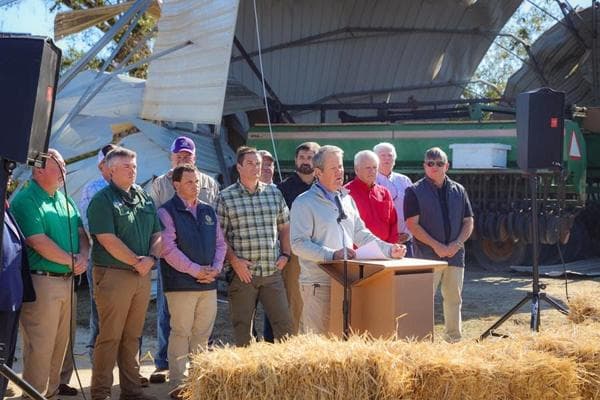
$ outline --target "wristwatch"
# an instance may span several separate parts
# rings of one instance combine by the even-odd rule
[[[283,253],[280,253],[280,257],[282,256],[287,258],[288,262],[290,260],[291,256],[289,254],[285,253],[281,252]]]
[[[156,262],[160,261],[159,260],[159,258],[157,256],[153,255],[149,255],[149,257],[150,257]]]

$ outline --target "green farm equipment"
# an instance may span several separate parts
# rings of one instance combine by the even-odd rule
[[[414,181],[423,175],[422,160],[426,149],[436,146],[446,150],[451,162],[450,176],[465,186],[470,196],[476,217],[475,231],[470,241],[470,252],[481,265],[494,266],[517,265],[529,262],[531,255],[531,195],[527,178],[517,166],[517,137],[515,120],[507,121],[472,122],[351,123],[306,125],[286,124],[272,126],[272,134],[267,125],[255,125],[248,133],[248,144],[261,149],[266,149],[277,155],[283,177],[294,171],[294,151],[297,145],[306,141],[315,141],[322,145],[333,144],[343,148],[346,174],[351,175],[353,171],[353,156],[358,150],[371,149],[379,142],[391,142],[397,150],[396,171],[409,176]],[[563,160],[562,169],[540,171],[537,197],[540,203],[539,221],[542,263],[560,262],[560,254],[567,262],[589,255],[590,243],[600,238],[600,209],[598,202],[600,175],[600,136],[589,132],[585,135],[578,120],[565,120]],[[500,167],[493,166],[460,168],[453,167],[480,156],[479,151],[460,155],[459,161],[456,149],[465,144],[478,144],[482,148],[498,147],[509,148],[506,154],[506,164]],[[544,143],[539,143],[539,151],[544,151]]]

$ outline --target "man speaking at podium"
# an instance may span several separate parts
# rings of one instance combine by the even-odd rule
[[[302,318],[305,332],[324,333],[329,332],[330,306],[330,277],[317,265],[322,262],[344,259],[344,243],[346,244],[348,260],[354,258],[355,254],[352,245],[362,246],[373,241],[377,243],[383,253],[393,258],[402,258],[407,251],[404,245],[386,243],[374,236],[365,226],[360,217],[354,202],[346,190],[342,188],[344,175],[343,160],[343,152],[339,147],[327,145],[320,148],[313,159],[317,182],[311,188],[296,199],[290,213],[292,250],[299,258],[301,269],[300,281],[302,298],[304,303]]]

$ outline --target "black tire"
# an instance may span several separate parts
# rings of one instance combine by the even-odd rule
[[[528,245],[520,241],[515,242],[510,240],[503,242],[496,242],[486,239],[472,240],[470,249],[474,257],[481,267],[487,270],[495,271],[502,270],[506,270],[513,265],[522,265],[528,257]]]

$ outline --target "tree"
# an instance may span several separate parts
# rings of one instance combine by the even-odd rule
[[[156,24],[156,20],[147,11],[138,21],[137,25],[133,29],[122,48],[118,52],[107,71],[113,70],[116,65],[122,62],[133,49],[141,40],[147,41],[132,57],[130,63],[134,63],[147,57],[152,53],[149,46],[149,40],[145,39]],[[46,0],[51,12],[61,9],[80,10],[85,10],[103,6],[118,4],[124,2],[121,0]],[[71,44],[63,51],[63,56],[62,69],[64,70],[78,60],[83,54],[82,49],[75,44]],[[117,22],[117,18],[111,18],[94,26],[102,33],[109,31],[113,25]],[[146,64],[132,70],[129,75],[146,79],[147,73],[148,65]],[[100,56],[98,56],[88,64],[85,68],[99,69],[105,60]],[[126,25],[114,36],[110,54],[127,29]],[[77,34],[79,39],[91,45],[95,40],[89,35],[86,36],[85,31]]]
[[[497,98],[501,96],[511,75],[519,69],[524,62],[530,62],[526,47],[531,44],[545,31],[563,17],[556,0],[539,0],[533,5],[528,1],[524,1],[502,30],[502,35],[497,36],[472,77],[473,83],[466,87],[462,97],[469,98]]]

